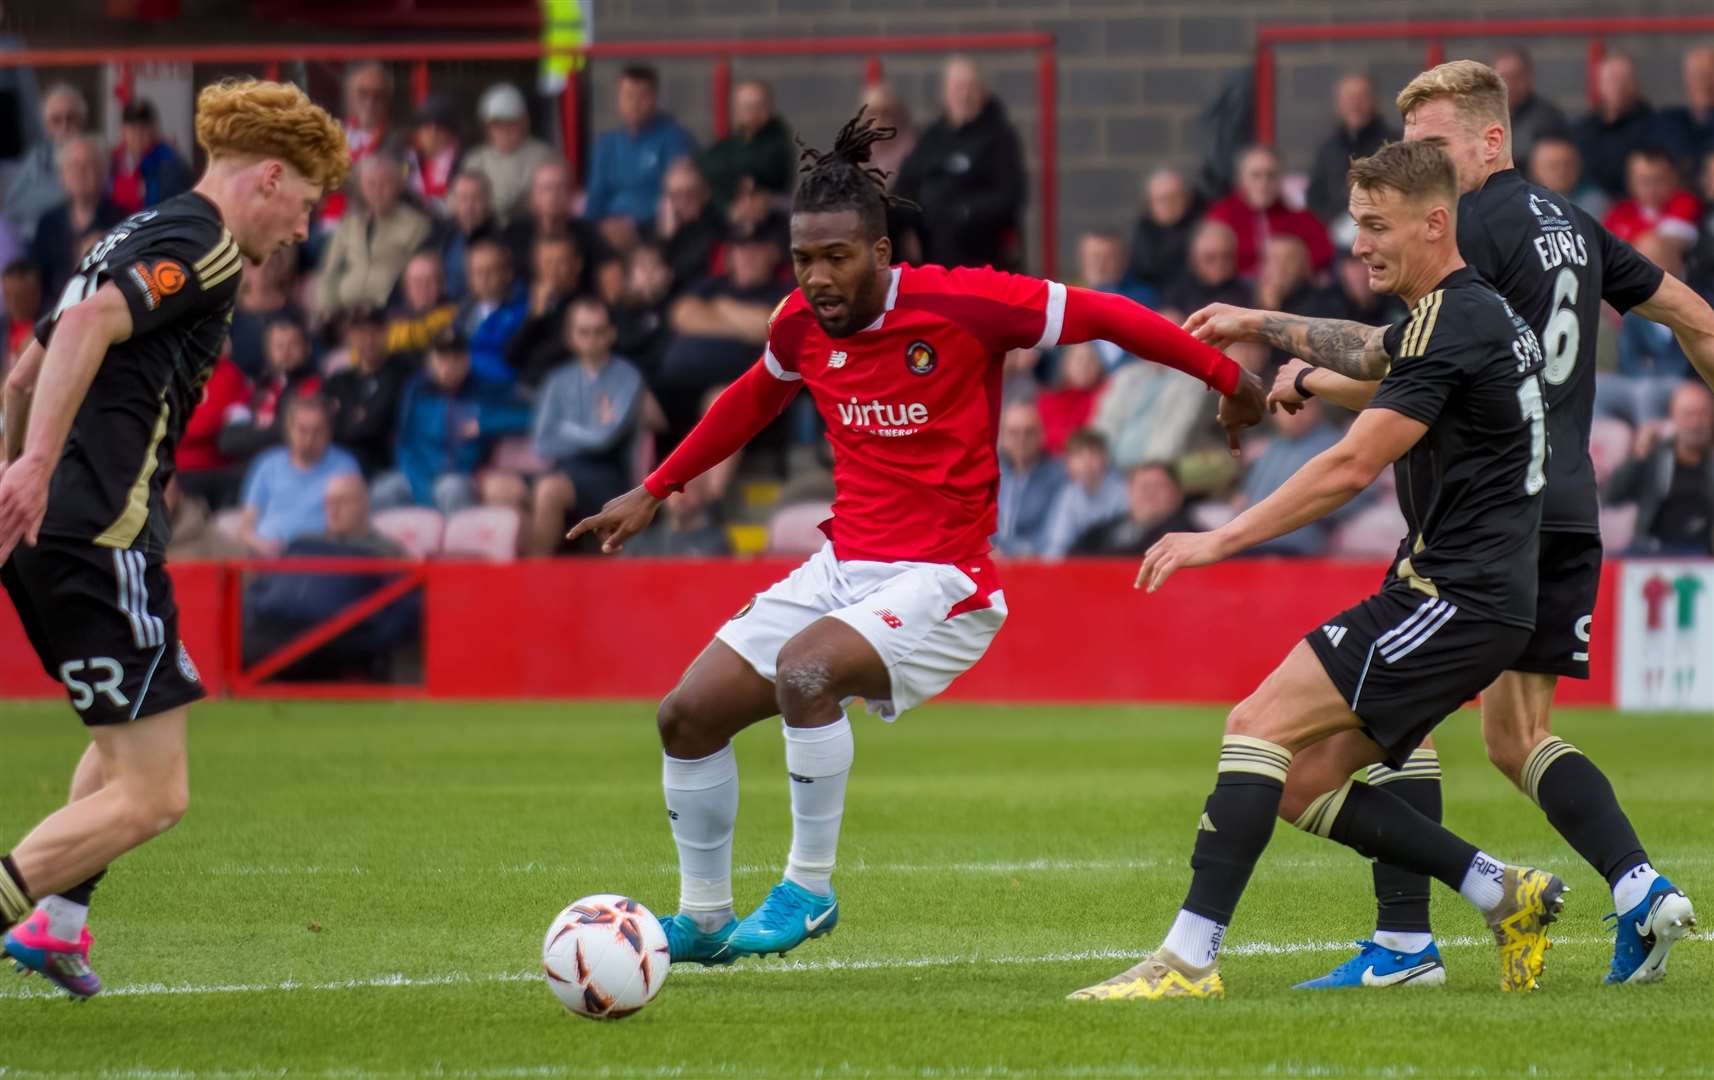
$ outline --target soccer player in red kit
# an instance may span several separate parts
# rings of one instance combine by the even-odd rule
[[[988,545],[996,526],[997,432],[1004,355],[1010,350],[1100,339],[1194,375],[1222,394],[1221,419],[1231,432],[1260,418],[1265,398],[1257,378],[1149,310],[1120,297],[993,270],[891,265],[883,174],[867,166],[871,145],[894,134],[860,114],[844,127],[831,153],[807,151],[790,224],[796,290],[775,309],[762,358],[726,391],[674,453],[639,486],[573,527],[570,536],[595,533],[610,553],[648,525],[663,499],[738,450],[806,387],[827,426],[835,457],[835,499],[823,549],[732,617],[659,706],[665,797],[682,872],[679,913],[664,921],[673,959],[724,965],[742,956],[781,953],[835,928],[839,912],[830,882],[854,744],[845,702],[860,696],[887,721],[935,696],[982,657],[1008,610]],[[783,880],[748,918],[736,920],[730,876],[739,784],[731,738],[752,723],[782,715],[794,835]]]

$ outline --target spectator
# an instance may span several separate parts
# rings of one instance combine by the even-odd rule
[[[445,94],[431,93],[417,107],[407,154],[410,189],[422,206],[436,216],[445,216],[453,179],[457,174],[461,152],[453,102]]]
[[[400,283],[400,302],[389,312],[385,321],[384,352],[389,355],[406,354],[412,361],[419,360],[431,341],[451,326],[457,317],[458,307],[446,293],[442,258],[433,250],[422,250],[413,255],[406,264]]]
[[[362,212],[345,214],[324,253],[315,289],[317,311],[322,319],[330,318],[337,309],[362,305],[378,309],[385,307],[409,258],[429,240],[433,228],[428,215],[402,200],[405,178],[402,161],[389,150],[377,150],[365,156],[357,170]]]
[[[1306,244],[1315,273],[1320,273],[1330,265],[1334,252],[1326,229],[1311,213],[1286,207],[1281,194],[1281,166],[1276,152],[1265,146],[1251,146],[1237,157],[1237,183],[1233,192],[1213,205],[1208,212],[1208,219],[1225,224],[1236,237],[1237,274],[1244,277],[1252,276],[1258,268],[1262,250],[1268,236],[1280,233],[1296,234]]]
[[[948,266],[994,266],[1009,270],[1019,265],[1019,229],[1027,193],[1027,181],[1020,142],[1001,101],[988,90],[975,63],[967,57],[953,57],[945,66],[942,82],[943,115],[925,131],[902,165],[896,184],[896,192],[923,207],[920,223],[923,261]]]
[[[1676,387],[1693,375],[1693,368],[1670,328],[1631,312],[1626,313],[1620,324],[1617,371],[1597,373],[1596,410],[1600,415],[1621,419],[1637,427],[1654,422],[1666,414]],[[1682,277],[1683,262],[1679,243],[1651,231],[1634,239],[1636,250],[1670,274]]]
[[[1714,292],[1714,152],[1710,152],[1702,161],[1699,176],[1699,192],[1702,204],[1702,212],[1698,222],[1698,236],[1695,246],[1687,258],[1687,282],[1699,291],[1705,293]]]
[[[1199,531],[1186,512],[1183,489],[1174,466],[1168,462],[1150,462],[1129,469],[1126,480],[1127,510],[1124,516],[1088,530],[1072,545],[1070,555],[1139,556],[1166,533]]]
[[[578,285],[583,275],[583,259],[574,240],[569,235],[538,240],[533,255],[533,271],[527,317],[507,348],[507,364],[516,374],[518,385],[533,393],[564,359],[567,339],[567,317],[575,297],[581,294]]]
[[[386,146],[389,113],[393,90],[392,74],[383,63],[375,61],[357,63],[347,68],[343,85],[344,107],[343,127],[353,175],[358,172],[363,161]],[[343,189],[328,193],[321,206],[321,221],[324,229],[333,230],[343,220],[350,203],[348,191]]]
[[[670,308],[670,323],[677,337],[669,344],[662,361],[661,384],[690,393],[690,409],[707,389],[733,381],[752,365],[766,339],[768,319],[787,289],[774,274],[782,253],[766,235],[739,231],[733,233],[727,248],[728,271],[680,295]],[[677,409],[669,407],[669,414],[678,420]]]
[[[1348,190],[1346,176],[1353,159],[1370,155],[1384,143],[1399,138],[1398,132],[1388,125],[1377,111],[1372,82],[1367,75],[1352,73],[1340,78],[1335,89],[1334,108],[1337,126],[1317,150],[1311,170],[1306,199],[1307,208],[1323,222],[1330,224],[1347,220]]]
[[[1634,63],[1626,54],[1611,54],[1603,60],[1598,69],[1596,90],[1597,106],[1575,126],[1574,133],[1585,171],[1591,181],[1609,197],[1618,198],[1625,193],[1625,167],[1632,150],[1659,143],[1656,112],[1640,95]]]
[[[264,370],[254,384],[250,408],[228,410],[217,440],[219,452],[240,462],[247,462],[257,454],[282,442],[283,405],[291,398],[319,394],[321,379],[312,361],[308,335],[302,324],[292,319],[283,317],[269,323],[264,333]]]
[[[1564,113],[1555,105],[1535,93],[1533,62],[1527,50],[1520,46],[1504,48],[1495,58],[1494,67],[1507,86],[1512,142],[1512,157],[1515,162],[1529,163],[1534,147],[1541,138],[1549,135],[1561,138],[1568,136],[1570,128]]]
[[[485,240],[473,245],[468,252],[466,273],[470,293],[458,313],[457,330],[465,340],[473,373],[482,381],[508,387],[515,381],[516,373],[506,361],[507,349],[527,316],[528,302],[522,286],[514,281],[509,252],[505,246],[495,240]]]
[[[595,241],[593,233],[583,229],[572,217],[573,186],[569,168],[565,162],[556,159],[539,165],[532,174],[526,205],[527,213],[516,217],[503,233],[503,240],[507,245],[515,268],[532,268],[536,246],[545,239],[570,239],[578,253],[579,272],[577,286],[580,290],[590,287],[583,271],[584,264],[583,253],[591,249]]]
[[[999,554],[1014,557],[1039,555],[1043,549],[1050,510],[1067,480],[1062,463],[1043,454],[1041,417],[1034,401],[1015,401],[1002,409],[998,442],[1000,477],[997,506],[997,530],[991,542]]]
[[[1609,504],[1636,503],[1638,510],[1633,548],[1638,553],[1672,555],[1707,555],[1714,552],[1714,394],[1698,382],[1683,382],[1672,397],[1667,425],[1649,424],[1640,429],[1634,458],[1613,474],[1606,497]]]
[[[1093,428],[1083,428],[1072,433],[1065,445],[1064,466],[1068,481],[1055,499],[1049,512],[1041,554],[1050,559],[1064,558],[1079,538],[1094,529],[1113,523],[1128,513],[1127,483],[1113,470],[1105,436]]]
[[[617,251],[627,251],[653,224],[666,168],[676,160],[695,152],[695,139],[670,116],[658,109],[659,76],[653,67],[632,64],[621,71],[616,101],[621,126],[601,134],[593,147],[584,217],[598,224],[603,238]]]
[[[773,243],[782,254],[790,250],[790,216],[779,204],[778,199],[755,185],[754,181],[743,177],[737,197],[725,208],[729,231],[764,237]],[[723,247],[715,256],[714,273],[725,272],[725,252]]]
[[[1528,172],[1533,181],[1568,198],[1596,218],[1603,217],[1610,204],[1608,196],[1584,177],[1581,154],[1576,144],[1568,138],[1553,134],[1543,134],[1537,138],[1528,162]]]
[[[1336,265],[1336,275],[1342,308],[1339,317],[1372,325],[1390,324],[1407,314],[1402,302],[1392,295],[1377,294],[1371,286],[1368,267],[1362,260],[1352,256],[1346,256],[1339,259]]]
[[[727,204],[736,196],[740,179],[749,178],[759,188],[776,196],[788,195],[793,189],[797,158],[790,129],[776,113],[771,88],[763,81],[750,79],[738,82],[733,89],[731,101],[732,133],[708,147],[699,157],[698,165],[719,204]]]
[[[105,233],[125,218],[126,214],[104,193],[105,163],[100,141],[93,136],[82,135],[67,139],[59,148],[60,184],[66,195],[64,202],[46,212],[37,225],[31,245],[31,257],[41,269],[45,295],[58,298],[81,258],[85,239],[92,233]]]
[[[500,234],[494,213],[488,178],[482,172],[464,171],[454,178],[449,199],[450,219],[438,243],[442,256],[443,273],[448,296],[459,303],[467,298],[468,286],[465,275],[469,249],[481,241],[497,238]]]
[[[356,461],[345,451],[331,445],[332,433],[330,407],[318,394],[294,397],[285,409],[285,444],[259,454],[245,477],[239,535],[248,550],[259,557],[278,557],[291,540],[323,530],[326,520],[325,497],[328,483],[334,476],[359,473]]]
[[[609,500],[623,494],[631,486],[631,452],[645,391],[639,371],[624,359],[613,357],[614,329],[606,304],[589,296],[572,301],[564,323],[565,345],[572,359],[546,378],[532,423],[532,436],[537,455],[553,464],[551,471],[536,479],[527,552],[540,556],[552,555],[561,545],[569,517],[575,520],[596,512]]]
[[[1264,245],[1262,262],[1256,285],[1254,307],[1312,318],[1343,318],[1345,306],[1344,297],[1338,290],[1319,286],[1312,277],[1307,249],[1297,235],[1277,234],[1269,237]],[[1290,356],[1276,350],[1272,355],[1272,363],[1283,363]]]
[[[32,241],[42,217],[66,199],[66,192],[61,180],[60,163],[61,150],[69,141],[86,133],[89,120],[88,105],[81,92],[68,83],[58,83],[48,88],[41,100],[42,127],[47,137],[34,145],[22,159],[0,203],[19,240],[26,244]]]
[[[509,83],[496,83],[483,93],[478,112],[487,137],[484,145],[471,151],[461,164],[461,171],[481,174],[486,178],[490,205],[495,216],[504,224],[523,211],[523,204],[536,168],[556,155],[546,143],[530,136],[527,105],[521,92]]]
[[[1168,288],[1162,298],[1162,310],[1181,320],[1210,303],[1229,303],[1247,307],[1251,292],[1239,279],[1237,271],[1237,239],[1231,228],[1217,220],[1205,219],[1192,234],[1188,263],[1188,273]]]
[[[217,361],[175,449],[175,480],[182,492],[200,501],[206,509],[222,510],[236,502],[244,471],[242,463],[220,449],[219,437],[227,422],[248,413],[253,395],[252,385],[227,354],[223,354]]]
[[[125,106],[122,113],[121,142],[112,152],[110,166],[110,189],[113,200],[126,215],[132,214],[189,190],[194,181],[189,166],[176,150],[162,138],[154,105],[146,99],[136,99]]]
[[[904,162],[918,141],[918,136],[908,107],[895,91],[885,83],[876,83],[865,88],[862,97],[862,105],[879,126],[895,128],[894,137],[874,144],[871,149],[870,166],[879,169],[886,174],[889,189],[895,187]]]
[[[668,168],[663,184],[663,196],[656,224],[656,234],[662,244],[675,281],[681,289],[694,285],[713,273],[716,254],[728,229],[724,216],[714,203],[710,189],[693,161],[689,157],[679,159]]]
[[[0,357],[0,372],[9,367],[10,363],[33,338],[34,325],[42,313],[43,294],[41,272],[33,263],[23,259],[13,259],[0,273],[0,343],[5,352]]]
[[[1714,152],[1714,46],[1703,45],[1687,50],[1683,62],[1683,78],[1686,104],[1663,109],[1660,114],[1661,137],[1687,175],[1693,173],[1707,155]]]
[[[431,506],[448,515],[478,504],[479,494],[476,472],[497,438],[525,432],[530,420],[529,407],[506,386],[482,379],[473,373],[469,346],[456,332],[449,332],[431,344],[425,369],[412,377],[404,388],[399,412],[395,469],[376,478],[370,490],[375,507],[388,508],[408,505]]]
[[[351,363],[327,378],[322,390],[332,406],[334,439],[353,454],[365,477],[374,477],[391,465],[400,404],[405,384],[418,367],[415,356],[400,355],[386,348],[382,322],[371,312],[359,308],[348,317],[345,336]]]
[[[1621,239],[1634,244],[1643,233],[1654,232],[1687,248],[1695,243],[1700,207],[1695,196],[1681,187],[1672,159],[1666,151],[1657,147],[1644,147],[1632,151],[1626,164],[1627,198],[1614,205],[1603,221],[1606,228]]]
[[[708,485],[694,481],[682,490],[669,495],[663,506],[663,520],[626,543],[622,554],[632,557],[715,558],[732,555],[731,540],[715,518],[712,501],[706,491]]]
[[[1108,370],[1096,341],[1065,346],[1061,351],[1058,368],[1059,384],[1057,388],[1037,395],[1036,400],[1042,423],[1044,446],[1049,454],[1056,456],[1061,453],[1071,435],[1089,424],[1098,400],[1105,387]]]
[[[267,367],[264,337],[268,326],[281,319],[287,319],[301,325],[307,324],[307,318],[297,303],[296,251],[288,249],[274,252],[256,270],[243,273],[230,333],[232,359],[245,377],[253,381],[262,377]]]
[[[397,542],[374,530],[368,491],[360,475],[342,473],[330,479],[325,492],[325,532],[307,539],[346,546],[354,556],[379,558],[405,558],[408,552]],[[323,612],[337,610],[339,604],[321,608]]]
[[[1199,420],[1207,419],[1205,388],[1197,379],[1160,364],[1143,363],[1126,365],[1113,374],[1098,401],[1092,423],[1106,438],[1114,463],[1123,470],[1151,460],[1172,460],[1184,454],[1190,447]]]
[[[631,360],[653,385],[672,335],[667,307],[674,285],[673,274],[661,249],[653,244],[640,244],[627,257],[624,268],[624,284],[614,312],[617,333],[616,350]]]
[[[1263,448],[1246,466],[1240,492],[1232,504],[1234,510],[1241,511],[1269,496],[1309,460],[1339,441],[1339,432],[1325,417],[1319,401],[1312,398],[1294,412],[1281,409],[1271,414],[1269,420],[1272,430]],[[1325,553],[1330,545],[1332,522],[1322,519],[1251,549],[1252,553],[1266,555],[1310,556]]]
[[[1161,294],[1185,273],[1192,237],[1201,209],[1190,187],[1178,172],[1161,167],[1149,176],[1145,191],[1145,207],[1135,226],[1132,243],[1129,277]]]

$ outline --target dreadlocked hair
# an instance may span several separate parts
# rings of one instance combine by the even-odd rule
[[[800,181],[793,200],[793,212],[823,212],[856,210],[866,235],[877,238],[887,234],[887,208],[894,206],[917,208],[915,203],[890,193],[886,190],[887,172],[869,165],[872,147],[875,143],[896,137],[897,128],[880,124],[866,113],[866,105],[842,127],[830,151],[821,152],[797,140],[800,151]]]

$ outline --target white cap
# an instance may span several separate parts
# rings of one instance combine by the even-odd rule
[[[481,122],[485,124],[495,121],[528,119],[527,105],[521,92],[510,83],[497,83],[486,90],[481,98],[478,112]]]

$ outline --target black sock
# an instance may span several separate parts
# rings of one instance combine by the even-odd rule
[[[1371,868],[1377,905],[1376,930],[1410,933],[1431,933],[1430,910],[1430,878],[1426,875],[1402,868],[1384,861],[1376,861]],[[1382,786],[1427,818],[1437,823],[1442,821],[1441,773],[1438,755],[1434,749],[1417,749],[1399,770],[1377,764],[1368,770],[1368,785]]]
[[[1204,805],[1192,859],[1193,878],[1183,909],[1223,925],[1229,924],[1252,872],[1270,839],[1291,758],[1290,751],[1264,740],[1230,734],[1223,739],[1216,785]]]
[[[1322,798],[1329,801],[1321,814],[1320,828],[1309,828],[1368,857],[1383,860],[1407,870],[1434,877],[1457,891],[1478,849],[1421,814],[1403,800],[1383,789],[1350,780],[1345,787]]]
[[[0,929],[7,929],[28,916],[34,907],[34,902],[10,855],[0,856]]]
[[[82,905],[86,907],[90,905],[93,892],[105,875],[107,871],[103,869],[84,881],[68,889],[62,891],[59,895],[69,901]]]
[[[1611,785],[1602,772],[1568,741],[1551,736],[1536,746],[1524,763],[1523,776],[1525,792],[1542,808],[1551,824],[1573,848],[1613,886],[1627,873],[1649,859],[1634,829],[1621,808]]]

